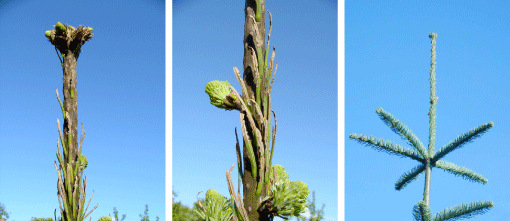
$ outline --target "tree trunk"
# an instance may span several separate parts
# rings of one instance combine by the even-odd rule
[[[71,142],[71,146],[67,147],[69,152],[76,157],[75,161],[76,163],[78,155],[74,154],[78,146],[77,137],[77,126],[78,122],[77,113],[77,92],[76,87],[77,71],[76,73],[77,60],[73,52],[69,50],[67,54],[64,59],[63,66],[63,89],[64,101],[63,103],[64,109],[69,118],[64,119],[64,127],[63,131],[65,144],[69,144],[68,135],[70,134],[72,138]],[[73,92],[73,98],[71,98],[71,89]]]
[[[77,98],[76,83],[77,75],[76,69],[77,61],[75,56],[71,50],[68,50],[63,63],[63,91],[64,97],[63,106],[67,116],[64,120],[63,132],[64,136],[64,141],[66,145],[67,151],[69,153],[67,161],[72,169],[77,168],[79,154],[77,149],[78,145],[77,138],[77,126],[78,122],[77,113]],[[76,174],[78,179],[78,186],[70,185],[71,192],[79,192],[79,188],[81,187],[81,174]],[[79,202],[80,198],[80,194],[77,194],[72,197],[75,202]],[[71,184],[76,182],[76,177],[65,177],[71,180]],[[74,214],[70,211],[64,211],[67,213],[72,213],[71,218],[77,218],[75,212]],[[74,93],[71,99],[71,89]],[[70,137],[72,141],[68,141]],[[65,179],[63,183],[67,183]]]
[[[254,38],[259,37],[258,41],[262,42],[262,56],[265,56],[265,44],[264,40],[265,36],[265,0],[260,0],[260,5],[257,5],[255,0],[245,0],[245,7],[244,47],[243,70],[244,68],[243,79],[247,87],[248,94],[242,94],[243,100],[254,98],[255,86],[255,78],[252,70],[255,66],[257,60],[253,58],[253,51],[249,47],[256,49]],[[243,185],[243,193],[244,205],[250,221],[257,221],[255,220],[265,221],[269,221],[269,215],[258,211],[259,204],[266,195],[267,192],[266,185],[262,185],[262,190],[259,196],[256,195],[257,185],[258,181],[263,180],[260,173],[255,177],[252,176],[250,161],[248,157],[247,146],[243,141],[243,162],[244,166]],[[255,140],[251,135],[252,133],[251,127],[247,118],[245,118],[246,127],[251,138],[252,143],[251,147],[257,147]],[[261,12],[260,21],[257,22],[249,16],[255,17],[255,11],[257,7],[261,7]],[[255,150],[256,162],[260,162],[260,155]]]
[[[64,122],[64,135],[71,133],[73,138],[72,139],[72,146],[77,148],[77,124],[78,120],[77,115],[77,101],[76,78],[77,80],[76,71],[77,61],[73,53],[69,51],[64,60],[63,81],[64,104],[64,108],[68,115],[73,125],[70,125],[66,119]],[[71,90],[73,90],[73,97],[71,100]]]
[[[430,194],[431,176],[431,170],[430,159],[427,159],[425,173],[425,177],[424,194],[424,199],[423,199],[426,204],[426,205],[430,207]]]
[[[62,56],[61,63],[63,74],[63,90],[64,100],[62,104],[57,92],[57,97],[62,109],[64,119],[63,132],[60,129],[60,123],[57,118],[58,125],[63,151],[63,156],[57,149],[58,169],[56,161],[55,164],[58,177],[57,190],[62,218],[62,221],[83,221],[87,216],[84,206],[86,190],[86,175],[82,183],[83,170],[87,167],[88,163],[87,159],[81,153],[81,144],[84,138],[83,129],[79,147],[78,142],[78,137],[77,128],[78,124],[77,111],[77,92],[76,85],[77,73],[76,69],[81,47],[85,42],[92,38],[92,28],[81,26],[77,28],[58,22],[55,26],[55,30],[46,31],[45,35],[54,46],[59,57]],[[89,213],[93,211],[98,206],[96,205]]]

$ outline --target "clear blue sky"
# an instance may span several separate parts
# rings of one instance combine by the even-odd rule
[[[165,220],[165,169],[164,81],[164,8],[161,3],[150,1],[123,3],[39,3],[35,1],[11,1],[0,9],[0,76],[1,131],[0,142],[0,199],[13,220],[28,220],[32,217],[51,217],[58,204],[56,193],[56,172],[53,166],[58,136],[55,120],[62,117],[54,90],[62,88],[62,73],[52,46],[42,35],[58,21],[76,26],[80,24],[94,27],[94,38],[85,44],[78,65],[79,121],[83,122],[87,132],[83,153],[89,158],[87,194],[96,191],[90,205],[100,204],[92,214],[93,220],[112,213],[114,206],[129,219],[137,219],[148,203],[150,217]],[[371,2],[347,1],[345,7],[345,136],[355,133],[370,135],[406,144],[380,121],[374,110],[380,106],[402,121],[426,144],[428,140],[428,112],[430,49],[429,32],[438,32],[436,75],[438,96],[436,150],[467,130],[492,120],[496,125],[480,138],[449,155],[444,159],[473,170],[489,179],[488,185],[472,183],[438,169],[433,169],[431,203],[433,213],[462,203],[491,199],[496,206],[478,219],[501,220],[509,216],[510,200],[508,173],[509,139],[510,90],[506,85],[509,81],[509,3],[493,1],[489,3],[453,2],[412,3],[401,1]],[[290,4],[268,2],[267,7],[273,14],[272,46],[276,46],[276,60],[279,64],[273,91],[273,105],[279,124],[274,162],[285,166],[292,180],[303,180],[316,192],[317,205],[326,204],[326,217],[335,219],[337,215],[337,151],[344,152],[343,145],[336,149],[337,135],[337,111],[336,3],[330,1],[304,2]],[[240,126],[237,111],[226,112],[211,106],[203,88],[210,80],[227,80],[239,89],[231,67],[242,67],[243,2],[232,4],[214,4],[203,1],[174,2],[173,58],[173,187],[179,195],[176,200],[192,206],[198,192],[213,188],[227,196],[225,171],[235,161],[233,129]],[[409,220],[414,204],[423,198],[423,176],[401,191],[394,190],[394,184],[400,175],[416,165],[415,161],[384,154],[346,138],[345,145],[345,220],[364,220],[385,217],[389,220]]]
[[[446,208],[474,201],[492,200],[495,204],[493,209],[473,220],[500,221],[510,218],[509,164],[510,148],[510,126],[509,122],[510,108],[510,64],[510,25],[510,4],[506,1],[431,1],[346,1],[345,10],[345,159],[345,220],[412,220],[412,207],[423,198],[424,175],[399,192],[394,189],[395,182],[406,172],[419,163],[411,159],[398,157],[377,151],[347,138],[352,133],[368,135],[393,141],[411,148],[383,123],[375,112],[378,107],[383,108],[408,126],[424,144],[428,145],[430,83],[429,79],[430,57],[430,40],[428,36],[431,32],[437,33],[436,83],[438,100],[436,126],[436,151],[462,133],[493,120],[494,126],[486,134],[463,147],[447,155],[444,160],[466,167],[486,177],[489,182],[485,185],[470,182],[437,168],[432,169],[431,186],[431,209],[434,214]]]
[[[300,180],[308,184],[309,189],[316,192],[316,204],[319,208],[325,203],[325,217],[329,220],[336,220],[338,212],[338,157],[337,132],[338,127],[337,64],[337,1],[295,1],[291,4],[281,1],[267,1],[266,7],[272,14],[273,23],[270,45],[276,47],[276,61],[278,65],[272,91],[272,108],[276,114],[278,125],[273,163],[283,165],[288,173],[290,180]],[[174,200],[181,201],[184,205],[193,206],[199,191],[205,191],[198,196],[202,199],[209,188],[215,189],[224,196],[229,196],[225,173],[236,160],[234,128],[240,132],[239,111],[225,111],[212,106],[204,88],[208,82],[214,80],[228,81],[241,93],[241,88],[233,72],[234,66],[242,70],[243,64],[244,1],[174,1],[173,10],[173,155],[172,187],[179,194]],[[237,173],[234,169],[232,176],[237,191]],[[265,26],[269,27],[268,14]]]
[[[0,201],[11,215],[9,220],[26,221],[33,217],[54,217],[54,209],[59,210],[57,194],[57,173],[55,168],[58,134],[56,118],[63,124],[62,113],[55,94],[55,88],[59,91],[62,100],[62,70],[53,45],[44,37],[44,32],[53,28],[58,21],[76,27],[80,24],[93,27],[94,37],[85,43],[79,58],[77,69],[78,121],[83,123],[86,132],[82,153],[88,158],[87,179],[87,203],[94,189],[94,194],[88,210],[97,204],[98,208],[91,213],[92,220],[97,220],[102,216],[113,215],[113,207],[117,208],[119,215],[126,214],[126,220],[138,220],[148,204],[150,220],[165,220],[165,26],[165,5],[159,1],[2,1],[0,12],[0,100],[1,107],[0,147]]]

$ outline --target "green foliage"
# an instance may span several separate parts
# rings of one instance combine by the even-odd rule
[[[193,210],[179,202],[172,204],[172,221],[197,221],[201,220],[197,214]]]
[[[484,213],[494,206],[494,203],[490,201],[485,201],[483,202],[476,202],[466,203],[462,204],[450,209],[445,209],[437,213],[435,217],[434,216],[434,221],[446,221],[446,220],[450,221],[464,219],[474,217],[475,215],[479,215]]]
[[[462,204],[457,206],[453,208],[445,209],[439,212],[433,217],[430,208],[424,201],[421,201],[415,205],[413,209],[413,217],[415,221],[451,221],[470,218],[474,217],[476,215],[482,214],[491,208],[494,204],[490,201],[478,202],[474,202]]]
[[[433,217],[429,206],[423,201],[421,201],[415,205],[413,209],[413,217],[415,221],[432,221]]]
[[[381,120],[390,127],[390,129],[401,136],[404,140],[406,140],[418,151],[421,156],[420,160],[421,159],[426,158],[428,154],[427,153],[423,144],[410,129],[408,129],[406,125],[401,122],[392,115],[381,108],[376,108],[376,112],[380,117]]]
[[[139,215],[141,219],[141,221],[149,221],[148,210],[148,204],[146,204],[145,210],[144,213],[143,217],[142,214],[139,214]],[[156,220],[157,221],[159,221],[159,217],[157,215]]]
[[[115,206],[113,210],[115,221],[123,221],[125,219],[126,215],[124,214],[122,215],[122,219],[119,219],[118,216],[118,210],[117,212],[116,208]]]
[[[243,214],[242,216],[242,211],[237,207],[235,201],[233,197],[231,197],[229,201],[231,206],[232,212],[233,210],[233,216],[236,217],[238,221],[244,221]]]
[[[422,164],[413,168],[409,171],[403,174],[400,179],[396,182],[395,187],[396,190],[400,190],[402,189],[410,183],[414,181],[419,178],[423,171],[425,171],[426,167],[427,166]]]
[[[48,39],[50,42],[52,40],[51,35],[52,32],[50,31],[45,31],[45,35]]]
[[[372,136],[369,137],[364,135],[359,135],[354,133],[349,136],[350,139],[356,139],[360,143],[365,145],[370,146],[379,151],[387,152],[387,153],[403,157],[408,157],[416,160],[422,163],[424,160],[418,152],[394,143],[394,142],[382,139],[378,139]]]
[[[235,96],[230,94],[232,93],[230,86],[230,83],[227,81],[221,81],[215,80],[206,84],[205,92],[209,95],[211,103],[212,104],[218,108],[230,110],[235,108],[235,105],[227,99],[227,96],[231,95],[234,100]]]
[[[178,219],[173,219],[175,218],[171,219],[175,221],[177,220],[186,221],[190,220],[191,221],[201,221],[195,213],[193,213],[191,209],[178,203],[177,207],[181,207],[177,210],[177,214],[181,214]],[[5,208],[0,202],[0,219],[3,218],[9,218],[9,216],[7,212],[6,213]],[[52,218],[40,218],[32,217],[30,221],[54,221],[54,219]],[[122,221],[125,219],[126,215],[122,215],[122,219],[118,219],[118,212],[114,206],[114,215],[115,221]],[[146,205],[146,207],[143,218],[141,214],[140,215],[143,221],[149,221],[148,212],[148,205]],[[103,216],[97,221],[113,221],[112,217],[108,216]],[[176,213],[175,214],[176,208],[176,204],[174,204],[173,217],[175,217]],[[155,221],[159,221],[159,217],[157,216]],[[181,211],[186,210],[186,213]]]
[[[98,221],[112,221],[112,218],[109,216],[105,216],[101,217]]]
[[[177,193],[172,190],[172,217],[172,221],[201,221],[200,217],[198,215],[194,210],[199,208],[198,203],[199,202],[195,202],[194,205],[193,209],[188,208],[190,207],[184,205],[180,202],[174,202],[174,198],[173,197],[177,197]]]
[[[88,162],[87,158],[84,155],[80,154],[78,161],[80,166],[84,169],[87,168]]]
[[[206,199],[212,199],[216,201],[219,200],[223,200],[224,197],[220,195],[217,191],[213,189],[209,189],[206,193]]]
[[[457,176],[461,176],[467,180],[474,182],[478,182],[483,184],[487,184],[488,180],[484,177],[482,175],[478,174],[471,170],[463,167],[461,167],[452,163],[439,160],[439,161],[436,162],[434,166],[438,168],[442,169],[453,174]]]
[[[318,221],[323,220],[324,210],[325,205],[323,204],[321,209],[320,210],[316,210],[315,201],[315,191],[313,191],[312,196],[312,200],[309,199],[308,204],[308,208],[310,215],[309,219],[306,219],[306,218],[302,216],[297,218],[298,221]]]
[[[5,211],[5,207],[1,202],[0,204],[0,219],[3,218],[9,218],[9,214]]]
[[[276,170],[277,180],[280,181],[288,180],[289,178],[289,176],[287,172],[285,172],[284,167],[282,165],[276,164],[271,167],[274,168]],[[273,175],[273,170],[270,170],[270,176],[272,179]]]
[[[40,218],[32,217],[30,221],[54,221],[54,219],[52,218]]]
[[[205,203],[205,199],[202,198],[197,201],[193,203],[193,207],[191,209],[194,214],[193,218],[194,217],[197,217],[195,218],[199,221],[205,221],[205,219],[203,219],[198,215],[197,211],[200,209],[201,209],[199,202],[200,200],[200,204],[201,202],[203,206]]]
[[[201,219],[208,221],[230,221],[233,216],[233,212],[230,200],[220,195],[217,191],[213,189],[209,189],[206,194],[206,199],[205,197],[204,204],[205,212],[201,209],[194,210]]]
[[[494,123],[491,121],[487,123],[479,126],[475,128],[471,129],[467,132],[460,135],[449,143],[443,146],[435,155],[433,159],[434,162],[437,161],[452,151],[460,148],[474,139],[479,137],[483,134],[487,132],[490,128],[494,126]]]
[[[263,202],[264,201],[270,198],[273,198],[273,207],[279,215],[286,216],[294,216],[299,217],[302,212],[304,211],[306,206],[307,206],[306,201],[310,192],[307,184],[301,181],[289,181],[288,174],[281,165],[275,165],[273,166],[276,170],[278,180],[272,188],[270,194],[264,198]]]
[[[61,33],[66,31],[66,26],[59,22],[57,22],[56,26],[55,24],[55,30],[58,32],[56,33]]]
[[[139,215],[141,219],[141,221],[149,221],[148,212],[148,205],[147,203],[145,208],[144,215],[143,217],[142,214],[139,214]]]

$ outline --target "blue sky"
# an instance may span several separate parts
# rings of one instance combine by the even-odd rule
[[[338,127],[337,64],[338,53],[337,44],[337,1],[294,1],[292,5],[281,1],[268,1],[265,8],[272,13],[273,24],[270,45],[276,47],[276,61],[278,65],[272,91],[272,108],[276,114],[278,125],[273,163],[283,165],[288,173],[290,180],[300,180],[308,184],[309,189],[316,192],[316,204],[319,208],[325,203],[325,217],[329,220],[336,220],[338,212],[338,157],[337,132]],[[240,132],[239,112],[222,110],[212,106],[204,88],[208,82],[214,80],[228,81],[241,93],[241,88],[235,77],[233,70],[234,66],[242,70],[243,62],[244,1],[230,1],[224,3],[215,1],[174,1],[173,10],[173,143],[172,186],[178,194],[175,200],[189,206],[193,205],[199,191],[205,191],[199,195],[202,199],[209,188],[215,189],[224,196],[229,196],[225,173],[236,160],[234,128]],[[237,174],[234,170],[232,179],[237,183]],[[269,16],[266,16],[266,27],[269,27]]]
[[[92,220],[97,220],[102,216],[112,215],[115,206],[120,214],[126,214],[126,220],[138,220],[148,204],[150,220],[165,220],[165,20],[165,5],[160,1],[28,1],[2,1],[0,12],[0,97],[1,110],[0,145],[0,198],[10,216],[10,220],[24,221],[34,217],[54,217],[54,209],[59,210],[57,195],[57,175],[54,165],[58,134],[56,118],[63,124],[62,113],[55,94],[55,88],[59,91],[62,100],[62,70],[53,45],[44,37],[44,32],[53,28],[58,21],[76,27],[80,24],[93,27],[94,37],[83,45],[77,68],[78,121],[83,123],[86,133],[82,153],[88,158],[87,179],[87,203],[94,189],[94,194],[88,210],[97,204],[98,208],[91,213]]]
[[[494,127],[481,137],[466,146],[447,155],[444,160],[466,167],[486,177],[489,182],[485,185],[473,183],[436,168],[432,169],[431,186],[431,209],[434,214],[446,208],[473,201],[491,200],[495,204],[493,209],[473,220],[507,220],[510,215],[509,167],[510,101],[510,74],[510,36],[509,19],[510,4],[505,1],[431,1],[345,1],[345,137],[352,133],[368,135],[393,141],[404,146],[409,147],[379,119],[375,112],[378,107],[383,108],[408,126],[424,144],[428,146],[428,118],[430,91],[429,73],[430,63],[430,40],[428,36],[432,31],[438,34],[436,49],[436,92],[439,99],[437,105],[436,151],[462,133],[490,121],[494,121]],[[424,175],[399,192],[394,189],[394,185],[401,175],[417,165],[416,161],[406,158],[402,159],[373,149],[346,138],[345,145],[345,220],[412,220],[412,207],[423,198]]]
[[[273,14],[272,46],[276,46],[276,60],[279,65],[274,84],[272,109],[276,112],[279,125],[274,162],[285,166],[292,180],[303,180],[316,192],[317,206],[325,204],[325,217],[336,219],[338,212],[337,178],[342,182],[343,171],[337,171],[337,153],[344,154],[344,145],[336,146],[338,128],[346,137],[352,133],[371,135],[404,144],[377,116],[374,109],[381,107],[401,120],[427,145],[428,139],[430,32],[438,33],[436,69],[438,103],[437,107],[436,150],[470,128],[492,121],[496,125],[480,138],[444,158],[483,175],[490,181],[487,185],[472,183],[438,169],[432,171],[431,203],[432,213],[470,201],[492,200],[496,206],[478,219],[501,220],[510,215],[510,193],[507,189],[508,161],[510,90],[506,85],[509,81],[509,4],[502,1],[483,3],[457,1],[448,3],[437,1],[418,3],[402,1],[346,1],[345,7],[345,127],[336,123],[344,111],[337,109],[337,64],[337,6],[335,1],[298,1],[295,5],[269,1],[266,6]],[[95,191],[91,206],[100,205],[92,214],[93,220],[112,213],[115,206],[128,220],[138,219],[148,203],[150,218],[165,220],[165,123],[165,92],[164,5],[154,1],[92,3],[59,1],[50,4],[33,1],[11,1],[0,8],[0,33],[10,33],[0,35],[0,120],[0,198],[12,220],[28,220],[32,217],[53,217],[53,210],[59,206],[56,194],[56,172],[54,166],[57,136],[56,118],[63,120],[54,90],[62,91],[62,73],[52,46],[42,35],[58,21],[76,26],[82,24],[93,27],[95,36],[83,48],[78,64],[79,121],[84,123],[86,134],[83,153],[89,158],[87,198]],[[172,186],[179,195],[176,200],[192,206],[198,192],[213,188],[227,196],[225,172],[235,160],[233,130],[240,127],[238,113],[222,111],[211,105],[204,91],[205,84],[212,80],[227,80],[240,90],[231,67],[242,67],[243,2],[232,4],[213,4],[206,1],[174,2],[173,45],[173,171]],[[413,205],[423,198],[424,175],[401,191],[394,190],[394,182],[417,163],[389,155],[345,139],[345,220],[381,219],[386,220],[410,220]]]

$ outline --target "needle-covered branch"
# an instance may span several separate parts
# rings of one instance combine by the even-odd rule
[[[414,181],[424,172],[426,168],[425,164],[420,164],[409,171],[402,175],[400,179],[396,182],[395,187],[396,190],[400,190],[402,189],[409,184]]]
[[[299,217],[300,213],[303,212],[306,206],[306,200],[309,194],[308,185],[301,181],[289,181],[289,174],[285,171],[283,166],[277,164],[273,166],[275,172],[270,173],[275,173],[278,180],[272,187],[269,194],[262,201],[268,203],[263,203],[259,206],[259,210],[263,210],[272,213],[272,217],[278,215],[285,217],[294,216]],[[268,199],[272,199],[269,202]]]
[[[464,145],[474,140],[474,139],[479,137],[489,130],[490,128],[494,126],[494,124],[491,120],[491,122],[481,125],[468,131],[467,132],[460,135],[455,139],[446,145],[441,148],[435,155],[432,161],[436,161],[440,159],[446,155],[447,154],[455,150],[460,148]]]
[[[355,139],[360,143],[365,145],[370,146],[377,150],[386,152],[390,154],[397,155],[403,157],[408,157],[423,163],[425,159],[423,159],[419,153],[413,150],[406,148],[405,148],[400,145],[396,144],[391,141],[387,141],[383,139],[377,139],[372,136],[368,137],[363,135],[352,134],[348,137],[351,139]]]
[[[472,215],[485,212],[494,205],[491,201],[463,204],[452,209],[446,209],[440,212],[433,218],[431,214],[430,203],[431,171],[432,167],[436,167],[444,170],[473,182],[477,182],[485,184],[489,181],[486,178],[469,169],[441,160],[444,156],[470,142],[489,130],[494,125],[492,121],[470,130],[462,134],[435,153],[436,123],[436,107],[438,99],[435,86],[436,82],[435,75],[436,42],[437,34],[432,33],[428,36],[431,40],[430,92],[429,131],[429,136],[428,151],[423,144],[410,129],[392,115],[380,108],[376,110],[381,119],[396,133],[409,142],[410,145],[414,147],[416,151],[405,148],[390,141],[368,137],[363,135],[351,134],[349,138],[380,151],[384,151],[388,153],[411,158],[420,162],[421,164],[402,175],[395,185],[396,190],[400,190],[419,177],[425,171],[425,176],[424,199],[414,206],[413,214],[415,221],[435,221],[452,220],[472,217]]]
[[[413,208],[413,217],[415,221],[433,221],[433,216],[430,207],[423,201],[419,201]]]
[[[233,214],[232,209],[230,204],[230,200],[220,195],[217,191],[213,189],[209,189],[206,193],[205,202],[205,212],[200,210],[196,210],[196,212],[203,220],[228,221],[232,219]]]
[[[425,160],[428,156],[425,147],[421,141],[416,136],[408,127],[389,113],[385,111],[381,108],[377,108],[376,112],[384,122],[387,126],[389,126],[392,130],[393,131],[399,135],[404,139],[408,141],[408,143],[416,149]]]
[[[445,220],[451,221],[463,219],[471,218],[476,215],[480,215],[486,212],[495,205],[490,201],[483,201],[477,202],[466,203],[462,204],[450,209],[445,209],[437,213],[434,218],[434,221],[447,221]]]
[[[488,180],[484,177],[482,175],[478,174],[471,170],[464,167],[459,166],[450,162],[442,161],[440,160],[436,162],[434,166],[438,168],[442,169],[453,174],[457,176],[460,176],[465,179],[474,182],[482,183],[483,184],[487,184]]]

